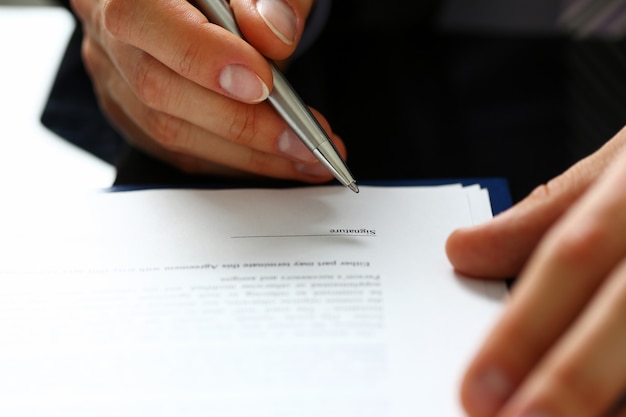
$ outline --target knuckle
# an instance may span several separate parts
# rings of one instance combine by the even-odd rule
[[[227,128],[228,136],[233,142],[244,146],[251,147],[256,141],[257,136],[260,131],[258,128],[258,119],[254,105],[243,105],[238,107],[233,118],[230,120],[230,124]]]
[[[553,178],[546,183],[540,185],[533,189],[529,195],[529,199],[533,200],[542,201],[547,201],[551,199],[558,198],[562,194],[564,189],[568,189],[567,183],[571,182],[574,175],[560,175]]]
[[[152,108],[161,109],[163,101],[166,96],[167,85],[170,83],[167,78],[159,69],[156,61],[143,52],[139,52],[141,56],[136,65],[132,68],[130,78],[130,83],[138,99],[146,105]]]
[[[178,70],[182,76],[189,78],[197,68],[198,57],[201,51],[201,45],[198,43],[186,43],[184,47],[179,51],[178,55],[179,57]]]
[[[81,58],[89,75],[93,75],[96,70],[96,62],[94,55],[94,50],[92,42],[86,35],[83,39],[81,46]]]
[[[167,150],[177,152],[183,150],[188,138],[188,132],[185,128],[185,124],[182,120],[160,112],[150,111],[146,118],[145,128],[150,136],[154,139],[156,143]]]
[[[529,199],[542,200],[543,200],[549,197],[551,193],[550,186],[549,182],[546,184],[542,184],[534,188],[529,195]]]
[[[546,183],[538,186],[533,189],[530,194],[528,198],[540,201],[546,201],[550,199],[559,195],[559,190],[563,189],[562,184],[565,178],[564,176],[557,176]]]
[[[128,4],[125,0],[105,0],[102,8],[103,18],[103,25],[109,32],[115,36],[121,35],[124,31],[124,27],[123,23],[130,12],[127,8]]]
[[[612,228],[606,216],[601,216],[596,213],[587,211],[586,214],[571,215],[562,225],[555,236],[555,243],[553,251],[554,259],[562,263],[583,268],[587,265],[593,265],[593,261],[609,251],[610,247]],[[558,198],[560,192],[563,188],[563,181],[567,180],[564,176],[557,177],[545,184],[537,187],[531,192],[529,198],[539,201],[545,201]]]
[[[552,374],[551,379],[552,384],[558,391],[558,396],[565,400],[565,404],[571,404],[573,409],[577,410],[580,415],[596,415],[596,413],[607,405],[608,399],[606,395],[606,391],[602,384],[589,380],[576,364],[570,362],[559,365]]]
[[[130,83],[136,96],[142,103],[151,108],[162,111],[169,109],[177,108],[183,98],[180,92],[176,93],[176,73],[165,68],[161,63],[142,51],[136,51],[140,56],[135,65],[131,68]]]
[[[608,240],[609,232],[597,219],[589,218],[582,223],[577,224],[576,227],[572,227],[565,229],[561,237],[555,254],[558,259],[571,265],[583,267],[596,259],[605,252],[606,243]]]

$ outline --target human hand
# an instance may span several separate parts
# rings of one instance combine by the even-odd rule
[[[112,123],[131,143],[187,172],[229,176],[263,176],[317,183],[330,180],[332,176],[288,127],[265,100],[272,87],[271,69],[263,55],[276,60],[285,59],[295,50],[313,0],[288,0],[291,7],[283,0],[231,0],[230,3],[247,43],[222,28],[210,23],[192,4],[184,0],[72,0],[72,6],[84,29],[83,58],[102,109]],[[338,136],[329,134],[344,157],[346,149]],[[330,133],[329,124],[316,112],[323,127]]]
[[[519,276],[505,310],[470,364],[461,385],[461,402],[471,417],[563,417],[567,416],[596,417],[605,416],[626,388],[626,128],[599,150],[544,186],[538,188],[523,201],[485,224],[456,231],[449,237],[446,248],[449,258],[457,271],[470,276],[493,278]]]

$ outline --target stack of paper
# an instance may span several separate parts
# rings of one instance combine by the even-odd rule
[[[4,203],[0,242],[0,416],[171,416],[338,417],[463,416],[458,401],[458,384],[465,366],[500,311],[506,291],[503,283],[487,283],[456,276],[444,253],[445,239],[454,229],[484,221],[491,216],[488,192],[476,186],[457,185],[434,187],[362,187],[358,195],[339,187],[315,187],[281,190],[152,190],[110,193]]]

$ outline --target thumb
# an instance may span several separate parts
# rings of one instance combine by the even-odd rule
[[[459,229],[451,234],[446,243],[446,254],[456,270],[465,275],[484,278],[509,278],[517,275],[544,234],[590,186],[601,173],[615,154],[617,149],[626,143],[626,129],[622,131],[595,153],[574,165],[565,172],[547,183],[538,187],[521,202],[487,222],[480,225]]]

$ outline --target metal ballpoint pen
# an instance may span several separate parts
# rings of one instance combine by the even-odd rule
[[[285,77],[272,61],[267,60],[271,66],[273,77],[274,87],[268,98],[269,102],[303,142],[334,176],[341,183],[357,193],[359,190],[348,168],[330,139],[313,115],[290,85]],[[193,3],[200,9],[210,22],[219,25],[239,37],[243,37],[236,23],[232,10],[226,0],[197,0]]]

